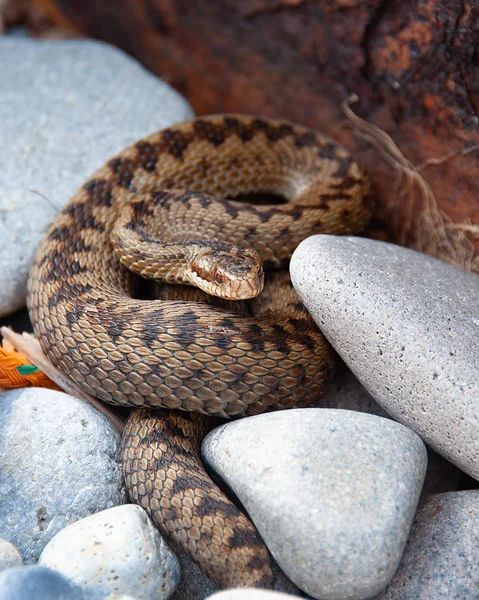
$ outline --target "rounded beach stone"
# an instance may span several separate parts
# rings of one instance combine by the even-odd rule
[[[56,533],[71,523],[91,514],[126,502],[119,451],[120,435],[106,417],[85,403],[64,393],[38,388],[30,388],[1,393],[0,417],[0,535],[18,548],[27,563],[36,561],[44,547]]]
[[[176,554],[180,564],[182,576],[179,585],[171,597],[171,600],[201,600],[218,591],[218,587],[204,574],[196,563],[186,554],[177,549]],[[285,593],[291,598],[294,594],[301,593],[298,589],[285,575],[278,566],[276,562],[272,559],[271,564],[273,579],[273,589]]]
[[[0,265],[0,316],[8,314],[24,305],[26,280],[35,250],[47,226],[70,197],[88,177],[110,157],[132,142],[154,131],[191,117],[193,113],[185,100],[167,84],[147,71],[138,63],[121,51],[107,44],[89,40],[41,41],[7,37],[0,39],[0,63],[3,67],[0,82],[0,144],[2,164],[0,179],[0,238],[2,242]]]
[[[383,590],[398,566],[412,521],[426,470],[427,455],[424,444],[414,432],[393,421],[372,415],[344,410],[326,409],[296,409],[255,416],[221,426],[209,434],[203,442],[203,453],[208,464],[225,480],[241,501],[282,570],[300,588],[315,598],[323,600],[358,599],[367,598]]]
[[[419,506],[399,569],[385,592],[378,596],[375,600],[477,600],[479,593],[479,489],[435,495]]]
[[[272,591],[249,588],[239,588],[237,589],[230,589],[216,593],[208,597],[208,599],[215,600],[291,600],[298,599],[301,597]]]
[[[57,534],[44,549],[40,557],[39,564],[56,570],[84,588],[85,593],[90,592],[102,593],[105,597],[111,594],[124,594],[133,596],[138,600],[163,600],[169,598],[179,582],[180,574],[178,561],[144,510],[139,506],[128,504],[97,513],[70,525]]]
[[[85,600],[81,588],[60,574],[47,568],[40,566],[27,566],[23,567],[14,567],[0,572],[0,600]]]
[[[21,556],[17,548],[12,544],[4,539],[0,539],[0,571],[5,569],[22,565],[23,561]]]
[[[417,252],[382,242],[360,238],[319,235],[303,240],[294,253],[290,267],[293,284],[318,325],[367,390],[394,418],[414,430],[439,453],[475,478],[479,478],[479,277]]]

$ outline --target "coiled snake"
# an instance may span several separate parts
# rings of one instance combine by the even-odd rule
[[[240,585],[270,586],[271,581],[268,554],[251,524],[220,492],[202,470],[197,452],[207,418],[186,412],[160,411],[160,407],[233,418],[264,411],[315,404],[324,392],[334,365],[330,348],[288,284],[286,268],[293,249],[312,233],[349,234],[363,230],[370,216],[369,179],[345,149],[321,134],[290,123],[235,115],[200,117],[155,133],[131,145],[103,166],[83,185],[52,224],[38,250],[28,283],[28,307],[33,325],[46,355],[85,391],[109,403],[145,408],[132,412],[123,437],[124,472],[131,499],[145,508],[164,532],[191,554],[221,587]],[[133,270],[146,277],[196,285],[223,298],[251,298],[261,290],[265,268],[265,290],[245,309],[235,310],[224,300],[215,305],[209,296],[197,303],[198,292],[174,285],[163,286],[156,300],[135,299]],[[238,200],[252,194],[272,194],[286,198],[287,202],[255,204]]]

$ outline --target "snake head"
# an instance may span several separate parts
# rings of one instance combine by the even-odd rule
[[[191,279],[190,283],[212,295],[231,300],[241,300],[255,297],[262,291],[264,283],[264,275],[261,258],[254,248],[242,248],[225,243],[212,243],[205,246],[201,243],[190,264]]]

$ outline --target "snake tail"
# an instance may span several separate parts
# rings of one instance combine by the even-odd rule
[[[221,588],[241,587],[272,588],[272,576],[268,551],[250,520],[230,501],[208,476],[200,460],[200,446],[202,438],[211,427],[211,419],[200,414],[146,409],[140,409],[132,413],[127,422],[123,436],[122,451],[125,479],[131,500],[143,507],[156,524],[161,533],[167,536],[201,566],[205,573]]]

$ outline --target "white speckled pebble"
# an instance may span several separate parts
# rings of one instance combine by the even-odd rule
[[[138,506],[129,504],[103,511],[76,522],[63,530],[46,546],[41,555],[39,564],[56,570],[83,587],[85,591],[113,594],[131,595],[138,600],[161,600],[169,598],[178,584],[180,575],[178,561],[144,510]]]
[[[374,600],[477,600],[479,596],[479,489],[441,494],[432,496],[419,507],[399,569],[385,592]]]
[[[67,394],[42,388],[26,388],[0,393],[0,518],[0,536],[14,544],[19,550],[26,563],[35,562],[43,549],[54,535],[69,524],[93,513],[124,503],[126,499],[120,457],[120,435],[107,418],[89,405]]]
[[[223,425],[209,434],[202,443],[205,460],[228,484],[240,499],[274,557],[287,576],[300,588],[315,598],[325,600],[364,599],[383,590],[395,572],[402,554],[422,486],[427,462],[425,445],[415,433],[392,420],[353,411],[315,408],[291,410],[259,415]]]
[[[236,589],[231,589],[216,593],[208,597],[208,599],[215,600],[291,600],[298,599],[301,597],[272,591],[249,588],[238,588]]]
[[[23,561],[21,556],[17,548],[12,544],[4,539],[0,539],[0,570],[1,570],[22,565]]]
[[[91,40],[43,41],[4,37],[0,39],[0,62],[2,69],[0,80],[0,149],[1,161],[0,184],[0,238],[2,245],[0,256],[0,317],[24,305],[26,280],[35,250],[46,227],[69,198],[93,171],[128,144],[152,132],[193,116],[187,102],[167,84],[147,71],[138,63],[117,48]]]
[[[382,242],[360,238],[319,235],[303,240],[294,253],[290,267],[293,284],[318,325],[367,390],[393,417],[415,431],[438,452],[475,478],[479,478],[479,277],[417,252]]]

